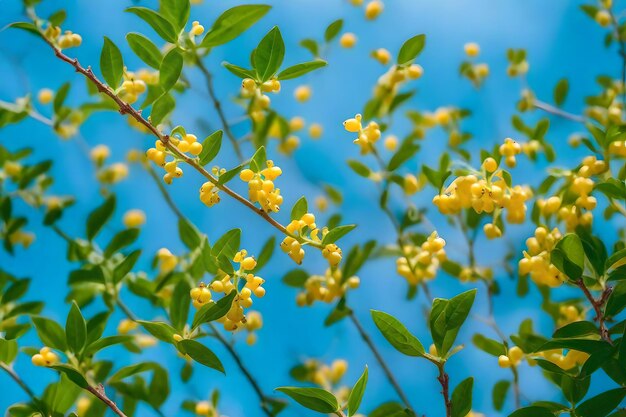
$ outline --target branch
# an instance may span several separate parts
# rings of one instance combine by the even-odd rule
[[[0,368],[4,370],[20,387],[31,399],[35,403],[39,403],[39,399],[23,380],[19,376],[11,367],[3,363],[0,363]]]
[[[212,75],[206,67],[199,56],[196,56],[196,63],[205,78],[208,92],[215,108],[221,121],[224,131],[231,142],[237,156],[240,162],[243,162],[244,158],[238,142],[232,131],[224,113],[220,102],[214,88]]]
[[[444,366],[445,368],[445,362],[441,363],[438,363],[439,375],[437,379],[440,383],[442,387],[442,395],[444,400],[444,404],[446,411],[446,417],[451,417],[452,413],[452,403],[450,399],[449,390],[449,375],[445,371]]]
[[[612,291],[612,287],[607,287],[602,293],[600,299],[595,299],[585,284],[582,278],[575,282],[576,284],[583,292],[586,298],[591,304],[596,316],[593,320],[598,322],[600,335],[602,339],[612,345],[613,343],[608,329],[605,322],[606,318],[602,309]]]
[[[56,57],[72,66],[76,71],[86,77],[89,81],[95,85],[99,92],[104,94],[111,98],[118,107],[119,112],[123,115],[127,114],[139,123],[147,128],[149,132],[153,135],[173,154],[179,159],[185,162],[197,171],[217,188],[233,198],[254,212],[283,234],[314,247],[322,248],[321,243],[310,240],[289,232],[283,225],[274,219],[262,209],[257,207],[250,201],[243,197],[227,186],[223,184],[203,167],[199,165],[196,159],[190,157],[182,152],[174,145],[170,141],[169,135],[162,133],[145,118],[142,116],[141,111],[137,110],[118,96],[115,91],[98,79],[93,72],[90,67],[85,68],[80,64],[76,58],[71,58],[66,55],[41,33],[45,41],[54,51]]]
[[[120,417],[127,417],[124,412],[119,409],[115,402],[108,398],[105,392],[103,385],[99,384],[97,388],[90,386],[84,389],[92,394],[101,401],[116,414]]]
[[[361,337],[372,352],[383,370],[388,380],[407,409],[414,410],[405,394],[380,353],[369,335],[365,330],[360,322],[352,310],[350,310],[349,317],[357,329]]]
[[[266,415],[270,417],[274,416],[271,410],[268,406],[268,397],[263,392],[259,384],[243,363],[241,358],[232,346],[212,323],[207,323],[213,332],[213,334],[222,344],[230,354],[241,371],[252,387],[259,399],[261,408]]]
[[[535,108],[542,110],[546,112],[575,122],[582,123],[586,123],[586,117],[578,115],[567,112],[542,101],[538,100],[534,100],[533,104]]]

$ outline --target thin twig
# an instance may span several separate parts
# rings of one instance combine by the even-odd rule
[[[601,338],[612,345],[613,343],[608,329],[605,322],[606,318],[603,311],[603,307],[612,291],[611,287],[606,288],[599,299],[595,299],[585,284],[582,278],[575,282],[576,284],[583,292],[586,298],[591,304],[596,316],[594,320],[598,322],[599,326],[599,330]]]
[[[116,414],[120,417],[127,417],[122,410],[119,409],[115,402],[108,398],[105,392],[104,388],[101,384],[96,388],[88,386],[84,389],[91,393],[108,407]]]
[[[586,119],[585,117],[567,112],[563,110],[544,102],[538,100],[534,100],[533,104],[535,108],[542,110],[546,112],[569,120],[580,123],[585,123]]]
[[[221,121],[223,129],[230,141],[240,162],[243,162],[244,158],[238,142],[232,131],[225,115],[220,101],[217,97],[214,87],[212,74],[208,70],[198,55],[196,60],[196,64],[204,76],[206,81],[207,89],[217,113]]]
[[[442,388],[441,392],[444,400],[444,404],[446,412],[446,417],[451,417],[452,413],[452,402],[450,398],[449,389],[449,376],[445,370],[445,362],[441,362],[437,364],[439,371],[439,375],[437,379],[440,383]]]
[[[218,339],[230,354],[241,371],[252,387],[259,399],[261,407],[265,414],[271,417],[274,415],[268,405],[268,397],[263,392],[259,384],[243,363],[243,361],[234,348],[224,337],[212,323],[207,323],[213,332],[213,336]]]
[[[4,370],[22,389],[31,399],[34,403],[38,403],[39,401],[38,397],[35,394],[21,378],[11,367],[5,364],[0,363],[0,368]]]
[[[371,338],[355,315],[354,312],[350,311],[349,316],[351,320],[357,329],[361,337],[372,352],[383,370],[388,380],[405,406],[412,411],[413,409],[406,395],[400,386],[381,354],[378,350]]]

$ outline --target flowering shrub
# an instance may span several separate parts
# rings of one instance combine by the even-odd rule
[[[578,115],[562,109],[570,85],[564,78],[555,85],[553,104],[540,100],[528,84],[529,60],[524,49],[507,50],[508,76],[521,78],[524,86],[512,124],[518,136],[501,138],[476,152],[467,145],[473,137],[463,126],[471,111],[452,105],[429,110],[416,108],[413,87],[429,69],[419,63],[429,34],[416,34],[397,47],[372,49],[373,64],[384,66],[367,103],[356,103],[341,127],[309,123],[271,102],[288,85],[296,103],[308,102],[315,93],[314,73],[333,63],[332,47],[353,48],[359,40],[338,19],[329,23],[321,37],[299,42],[314,57],[308,62],[292,63],[279,27],[270,28],[258,42],[246,33],[252,26],[265,25],[270,6],[255,4],[233,6],[210,23],[193,7],[199,1],[161,0],[156,8],[137,4],[125,10],[151,28],[148,34],[126,33],[129,51],[104,36],[99,62],[81,62],[75,57],[85,39],[64,22],[72,7],[42,18],[40,0],[23,0],[25,20],[10,24],[0,37],[23,31],[50,51],[37,59],[65,63],[68,82],[55,90],[47,88],[0,105],[0,128],[31,118],[49,126],[56,136],[85,146],[102,199],[85,219],[71,218],[76,197],[55,194],[53,160],[40,161],[31,148],[0,144],[0,236],[6,256],[27,249],[36,237],[26,217],[39,212],[43,223],[67,249],[67,259],[75,266],[67,281],[68,314],[61,321],[39,301],[28,301],[30,281],[17,270],[0,269],[0,367],[30,398],[9,407],[5,414],[18,417],[167,415],[162,409],[173,385],[185,385],[202,366],[223,374],[227,368],[214,350],[219,345],[257,397],[243,400],[251,415],[290,415],[286,407],[303,407],[318,413],[340,416],[418,417],[425,399],[405,389],[407,382],[395,376],[398,369],[369,333],[376,331],[399,353],[417,359],[415,369],[432,365],[441,392],[439,416],[453,417],[483,416],[473,402],[474,384],[492,395],[493,409],[513,417],[623,417],[626,392],[626,322],[622,314],[626,304],[626,154],[626,21],[610,0],[581,6],[606,34],[606,46],[617,48],[624,64],[619,77],[600,76],[598,95],[587,97]],[[345,322],[359,334],[371,362],[349,364],[364,371],[354,381],[347,377],[348,362],[338,357],[328,363],[310,357],[295,365],[280,387],[270,386],[247,366],[254,359],[238,352],[241,341],[253,346],[263,334],[264,319],[258,301],[281,284],[294,288],[295,304],[302,308],[317,305],[328,310],[325,326]],[[360,238],[357,225],[344,222],[339,212],[328,217],[323,213],[342,204],[342,190],[329,185],[311,206],[306,196],[281,192],[281,181],[291,173],[274,162],[297,151],[304,127],[312,141],[332,134],[335,140],[354,141],[355,153],[346,163],[378,196],[378,204],[365,208],[387,216],[394,236],[379,235],[376,241]],[[177,222],[179,238],[186,250],[176,253],[166,246],[149,255],[137,241],[147,220],[142,207],[129,210],[116,225],[117,185],[127,179],[131,163],[148,173]],[[366,323],[359,316],[370,307],[353,303],[353,293],[369,284],[384,292],[385,282],[362,280],[375,259],[391,258],[396,266],[385,273],[405,280],[409,303],[423,295],[425,316],[405,324],[387,312],[372,309]],[[552,319],[553,332],[537,331],[529,317],[516,329],[502,327],[492,305],[507,274],[517,281],[517,296],[524,297],[533,285],[544,299],[540,308]],[[126,123],[146,137],[145,149],[128,149],[126,161],[114,160],[108,144],[88,146],[79,132],[96,114],[105,113],[119,123]],[[219,220],[233,228],[221,235],[200,228],[181,209],[170,191],[183,181],[196,184],[199,194],[190,196],[209,217],[217,205],[240,205],[251,214],[250,219],[232,215]],[[205,80],[208,103],[222,125],[202,138],[200,127],[178,125],[175,118],[188,110],[180,96],[193,88],[187,72],[197,70]],[[586,148],[586,156],[576,166],[558,167],[554,160],[565,142],[546,139],[553,117],[578,123],[584,132],[571,136],[569,146]],[[480,371],[461,380],[450,377],[448,363],[466,361],[468,348],[484,352],[485,366],[500,366],[505,376],[492,387],[482,383]],[[467,42],[459,75],[478,89],[489,81],[490,70],[477,43]],[[208,70],[213,50],[242,36],[254,44],[248,65],[224,62],[218,71]],[[239,77],[242,88],[232,92],[244,122],[228,121],[213,77]],[[202,399],[191,395],[175,406],[186,413],[214,417],[230,412],[219,404],[219,390]],[[521,382],[529,366],[554,386],[554,393],[532,398],[522,393]],[[368,399],[368,376],[375,367],[396,398],[379,405]],[[168,373],[163,363],[142,354],[157,343],[176,353],[182,365],[180,376]],[[467,320],[481,320],[470,312],[476,300],[487,305],[487,334],[477,333],[469,340],[460,332]],[[441,129],[449,139],[446,152],[418,159],[431,130]],[[505,241],[512,247],[503,261],[478,262],[477,251],[492,244]],[[350,0],[368,22],[377,19],[391,2]],[[548,163],[538,186],[516,168],[519,161]],[[251,234],[252,216],[265,223],[258,247],[243,249],[242,235]],[[437,297],[442,279],[457,279],[467,290],[447,299]],[[81,104],[69,104],[70,88],[79,81],[87,82],[89,97]],[[528,225],[532,233],[524,243],[511,241],[507,232],[514,225]],[[51,373],[57,379],[40,392],[28,384],[41,373]],[[279,284],[267,264],[273,258],[290,269]],[[616,225],[610,237],[596,226],[599,216]],[[15,365],[29,355],[33,371],[20,375]],[[136,314],[143,302],[159,312],[155,317]],[[73,235],[66,226],[84,219],[84,233]],[[261,351],[255,356],[271,362],[284,360]],[[118,355],[114,361],[100,352],[109,350],[137,355]],[[141,271],[139,260],[152,258],[152,268]],[[143,64],[127,67],[131,51]],[[445,240],[455,233],[463,238],[460,246]],[[408,130],[391,122],[406,115]],[[416,194],[427,196],[428,206],[417,205]],[[225,146],[237,159],[234,163],[223,156]],[[589,394],[591,382],[600,379],[600,388]],[[526,113],[542,115],[534,125]],[[316,255],[325,266],[312,268]],[[28,335],[36,334],[38,342],[32,346]],[[246,124],[244,136],[234,125]],[[412,334],[429,334],[423,342]],[[62,277],[49,278],[57,286]]]

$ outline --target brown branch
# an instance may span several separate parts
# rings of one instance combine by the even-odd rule
[[[371,338],[355,315],[350,309],[349,316],[363,340],[374,355],[376,360],[380,365],[388,380],[407,409],[414,411],[406,395],[400,386],[395,377],[389,368],[381,354],[378,350]]]
[[[0,363],[0,368],[4,370],[20,387],[31,399],[36,405],[40,401],[33,391],[28,386],[14,370],[9,366],[3,363]]]
[[[599,326],[599,331],[601,338],[612,345],[613,343],[608,329],[606,325],[606,318],[603,311],[603,308],[608,298],[612,291],[612,287],[607,287],[602,293],[599,299],[595,299],[584,282],[582,278],[575,282],[576,284],[583,292],[588,301],[590,302],[595,313],[594,321],[597,321]]]
[[[90,82],[94,84],[99,92],[104,94],[112,99],[118,107],[119,112],[123,115],[127,114],[145,127],[173,154],[179,159],[191,166],[216,187],[236,200],[254,212],[283,234],[302,242],[303,238],[295,234],[288,232],[284,226],[273,218],[261,208],[257,207],[250,201],[243,197],[227,186],[223,184],[196,161],[196,159],[190,157],[179,150],[176,146],[171,143],[169,135],[162,133],[145,118],[143,117],[142,113],[134,108],[128,103],[122,100],[112,89],[97,78],[90,67],[85,68],[80,64],[76,58],[71,58],[66,55],[42,34],[43,38],[53,50],[56,57],[74,67],[75,71],[86,77]],[[321,243],[316,242],[306,239],[306,243],[313,247],[322,248]]]
[[[116,414],[120,417],[127,417],[122,410],[119,409],[115,402],[108,398],[105,392],[104,388],[102,384],[101,384],[96,387],[89,386],[84,389],[92,394],[101,401]]]
[[[231,143],[240,162],[245,160],[238,142],[232,131],[224,113],[220,100],[218,99],[214,88],[212,75],[206,67],[199,56],[196,56],[196,64],[204,76],[206,81],[207,89],[217,113],[221,121],[224,130]]]
[[[441,392],[444,400],[444,404],[446,412],[446,417],[451,417],[452,413],[452,402],[450,398],[449,389],[449,375],[445,371],[445,362],[437,363],[439,371],[439,375],[437,379],[440,383],[442,388]]]
[[[259,398],[260,406],[265,414],[271,417],[274,415],[268,405],[268,397],[263,392],[259,384],[243,363],[241,358],[232,346],[212,323],[208,323],[209,326],[213,331],[212,335],[215,336],[230,354],[244,376],[248,381]]]

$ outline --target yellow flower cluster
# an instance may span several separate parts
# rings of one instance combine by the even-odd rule
[[[520,154],[522,150],[521,145],[514,140],[510,138],[506,138],[504,144],[501,145],[499,149],[500,154],[505,158],[505,163],[508,167],[512,168],[516,166],[516,155]]]
[[[380,48],[375,50],[369,55],[381,64],[383,65],[387,65],[391,60],[391,54],[388,49],[382,48]]]
[[[488,174],[483,179],[472,174],[458,177],[440,194],[435,196],[432,201],[443,214],[457,214],[463,209],[471,208],[478,213],[491,213],[502,208],[507,210],[506,220],[510,223],[517,224],[524,222],[527,209],[525,202],[532,197],[530,188],[517,185],[512,187],[508,186],[497,169],[497,165],[492,158],[487,158],[483,163],[483,168]],[[497,237],[502,233],[493,223],[485,232],[491,238]]]
[[[107,184],[113,184],[119,182],[128,176],[128,168],[126,164],[122,163],[114,163],[108,166],[104,166],[104,164],[110,155],[110,149],[105,145],[100,144],[94,147],[90,152],[90,157],[96,166],[97,170],[97,179],[101,182]]]
[[[211,207],[220,202],[219,189],[216,185],[209,181],[206,181],[201,187],[199,191],[200,195],[200,199],[206,206]]]
[[[124,80],[121,87],[118,92],[120,97],[131,105],[137,101],[139,95],[143,94],[147,89],[147,85],[157,85],[159,81],[159,73],[155,71],[150,71],[145,69],[136,72],[124,71]]]
[[[573,368],[577,366],[582,366],[586,361],[590,355],[586,353],[570,349],[564,354],[562,350],[556,349],[554,350],[540,352],[540,356],[557,365],[564,370],[568,370]]]
[[[407,114],[413,123],[413,128],[412,135],[417,139],[423,139],[428,130],[440,126],[448,135],[449,146],[455,147],[467,140],[470,136],[460,131],[460,121],[470,113],[462,109],[448,106],[449,107],[439,107],[433,112],[423,112],[411,111]]]
[[[259,172],[255,172],[250,169],[245,169],[241,171],[239,176],[241,180],[248,183],[249,191],[249,200],[254,203],[258,203],[265,212],[278,212],[283,201],[283,197],[280,193],[280,189],[275,187],[274,180],[282,174],[282,170],[277,166],[276,167],[271,159],[266,162],[266,167]]]
[[[56,26],[49,25],[44,32],[44,36],[53,43],[56,44],[59,49],[65,49],[73,47],[77,47],[81,45],[82,41],[82,37],[80,35],[67,30],[62,34],[61,33],[62,31],[60,27]]]
[[[33,355],[31,359],[32,363],[36,366],[49,366],[59,362],[59,358],[57,354],[52,351],[49,347],[42,347],[37,354]]]
[[[358,137],[353,142],[360,146],[362,155],[372,152],[374,145],[381,135],[380,126],[375,122],[371,120],[367,126],[363,127],[361,114],[356,114],[354,118],[348,119],[343,122],[344,127],[347,132],[358,133]]]
[[[174,270],[178,263],[178,258],[174,255],[166,248],[162,248],[158,250],[156,257],[158,262],[159,270],[161,274],[166,274]]]
[[[281,250],[289,255],[292,260],[298,264],[301,264],[305,254],[304,250],[302,246],[310,242],[320,243],[328,231],[326,228],[319,229],[315,222],[315,215],[311,213],[305,213],[301,218],[292,220],[286,227],[287,232],[294,236],[286,236],[283,240],[280,245]],[[342,250],[335,244],[327,244],[322,250],[322,254],[332,268],[336,267],[340,262],[342,258]],[[320,230],[322,235],[320,237]]]
[[[167,148],[161,140],[155,140],[155,147],[147,150],[146,154],[147,158],[165,169],[166,173],[164,174],[163,179],[166,184],[171,184],[174,178],[179,178],[183,176],[183,170],[178,166],[179,160],[175,159],[168,162],[166,159],[169,152]],[[189,153],[195,156],[199,156],[203,149],[202,144],[198,141],[196,135],[185,133],[181,139],[178,138],[173,135],[169,137],[169,141],[182,153]]]
[[[560,316],[558,320],[558,326],[561,327],[574,322],[581,321],[585,320],[586,316],[585,311],[579,311],[578,308],[572,305],[561,305],[559,308],[559,312]]]
[[[514,346],[508,349],[507,355],[500,355],[498,358],[498,365],[503,368],[517,367],[521,361],[524,357],[524,353],[521,348],[517,347],[518,346]]]
[[[411,64],[407,66],[392,65],[385,73],[378,78],[377,83],[374,88],[374,97],[379,100],[381,104],[378,116],[386,115],[390,106],[393,102],[403,84],[411,80],[419,79],[423,74],[424,70],[422,66],[418,64]]]
[[[360,279],[355,276],[350,277],[344,281],[341,270],[337,269],[328,268],[324,275],[313,275],[308,278],[304,285],[304,291],[299,293],[296,298],[296,302],[298,306],[310,306],[316,301],[321,301],[326,303],[330,303],[337,299],[342,297],[348,290],[357,288],[360,284]]]
[[[466,61],[461,64],[461,74],[466,77],[472,82],[474,86],[479,86],[489,74],[489,66],[485,63],[475,63],[468,61]],[[480,46],[476,43],[472,42],[464,45],[465,52],[468,58],[472,59],[477,57],[480,52]]]
[[[265,111],[270,108],[271,101],[268,95],[264,94],[269,92],[276,93],[280,92],[281,84],[277,79],[273,78],[261,84],[250,78],[246,78],[242,82],[240,93],[242,97],[250,100],[250,104],[249,108],[250,116],[256,123],[263,121],[265,118]]]
[[[208,288],[203,282],[197,287],[191,289],[190,295],[192,299],[193,306],[198,309],[212,300],[212,291],[222,293],[226,295],[235,290],[237,293],[227,314],[220,321],[226,330],[233,331],[244,326],[247,322],[247,318],[244,314],[244,308],[248,308],[253,305],[252,294],[260,298],[265,295],[265,290],[262,286],[266,280],[249,272],[255,268],[257,263],[254,257],[248,256],[247,251],[243,249],[236,253],[233,259],[233,263],[239,263],[239,267],[235,271],[233,276],[225,274],[223,278],[217,279],[212,282]],[[251,331],[260,328],[262,323],[259,319],[252,323]],[[246,281],[245,285],[240,290],[239,283],[242,279]],[[260,317],[253,315],[253,321],[255,317],[260,319]]]
[[[446,243],[444,239],[438,236],[437,232],[433,232],[420,246],[411,245],[402,247],[403,256],[397,258],[396,263],[397,273],[404,278],[412,285],[417,285],[423,282],[431,280],[435,277],[440,266],[440,263],[446,260],[446,253],[444,248]]]
[[[534,236],[526,239],[527,251],[524,251],[524,258],[519,261],[519,274],[523,276],[529,274],[532,280],[539,285],[545,285],[551,287],[558,287],[567,279],[550,261],[550,253],[558,241],[561,237],[560,231],[556,228],[550,231],[545,227],[541,226],[535,229]]]
[[[246,339],[246,343],[249,345],[253,345],[256,343],[257,337],[255,332],[263,327],[263,322],[262,317],[260,313],[256,311],[249,311],[246,317],[245,329],[248,333]]]

